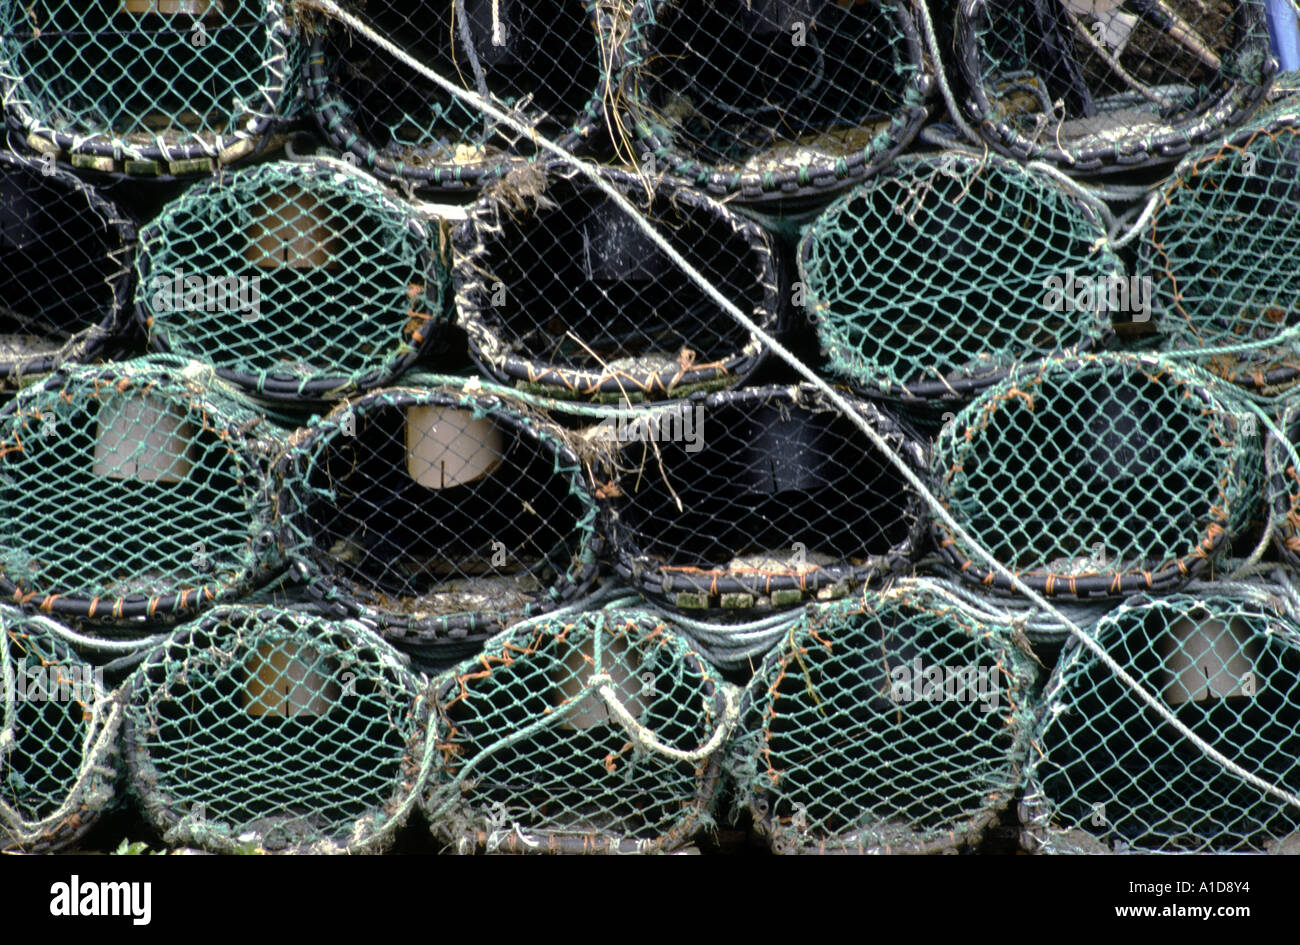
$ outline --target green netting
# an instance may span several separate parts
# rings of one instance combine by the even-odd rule
[[[587,443],[604,459],[596,474],[611,477],[601,484],[617,573],[643,593],[684,609],[720,613],[789,607],[814,596],[824,599],[841,597],[868,581],[909,568],[923,541],[925,513],[919,496],[868,438],[810,385],[702,393],[651,412],[627,412],[586,432]],[[870,402],[856,401],[857,412],[914,471],[923,476],[928,456],[920,437],[890,413]]]
[[[1142,270],[1154,280],[1154,310],[1170,356],[1180,357],[1180,350],[1219,349],[1217,353],[1196,355],[1196,361],[1223,378],[1267,393],[1300,376],[1300,341],[1296,337],[1295,297],[1298,286],[1295,258],[1300,245],[1300,183],[1300,128],[1294,99],[1232,137],[1184,162],[1164,188],[1140,244]],[[1284,335],[1274,347],[1257,344]]]
[[[416,646],[458,646],[477,640],[519,618],[553,609],[584,591],[594,578],[602,542],[596,531],[597,505],[582,465],[562,429],[518,401],[482,392],[474,381],[461,386],[407,387],[378,391],[340,407],[296,436],[296,443],[279,462],[279,538],[314,596],[348,615],[372,619],[392,638]]]
[[[0,603],[0,851],[43,851],[75,843],[114,798],[116,736],[121,716],[120,708],[105,691],[102,674],[71,651],[52,621]]]
[[[602,126],[607,77],[602,37],[607,16],[597,14],[594,0],[367,0],[343,5],[379,37],[389,41],[422,64],[512,113],[528,127],[559,142],[567,150],[582,150],[586,139]],[[321,128],[340,149],[382,177],[423,189],[454,191],[478,187],[536,149],[530,138],[455,98],[385,50],[375,39],[337,23],[316,32],[309,61],[307,90]]]
[[[190,189],[141,232],[137,301],[152,347],[213,363],[219,375],[259,395],[280,398],[339,398],[393,381],[439,338],[446,323],[443,228],[391,195],[372,178],[329,163],[273,163],[217,177]]]
[[[488,375],[528,388],[548,390],[560,395],[636,399],[684,395],[695,389],[738,385],[762,363],[768,349],[716,305],[633,226],[633,221],[586,178],[562,165],[513,173],[476,203],[453,235],[458,323],[468,332],[471,354]],[[706,277],[766,331],[780,327],[782,267],[774,242],[758,224],[697,193],[663,181],[649,188],[629,173],[606,170],[607,180],[680,247],[687,247]]]
[[[959,399],[990,385],[1020,361],[1047,354],[1090,349],[1106,342],[1113,317],[1123,317],[1132,304],[1131,281],[1108,242],[1095,208],[1045,174],[993,156],[947,152],[937,156],[904,157],[830,207],[804,232],[799,257],[804,306],[814,321],[829,370],[866,390],[900,398]]]
[[[712,826],[721,747],[734,722],[735,697],[713,669],[656,617],[639,611],[605,610],[563,618],[542,618],[492,639],[482,654],[435,681],[436,745],[441,762],[431,773],[422,804],[435,835],[461,853],[477,849],[563,853],[664,852],[681,846],[698,831]]]
[[[6,539],[0,545],[0,593],[53,614],[120,623],[170,619],[242,595],[270,576],[272,545],[266,466],[282,446],[281,435],[234,393],[212,386],[210,370],[197,365],[183,371],[158,361],[146,359],[98,367],[68,368],[23,391],[0,412],[0,519]]]
[[[1170,590],[1203,571],[1252,523],[1265,490],[1262,447],[1255,420],[1213,377],[1153,356],[1109,354],[1048,361],[1022,368],[978,398],[940,431],[933,452],[932,475],[939,500],[969,534],[1031,588],[1048,595],[1117,596],[1144,590]],[[936,519],[933,531],[943,553],[968,578],[1003,591],[1009,584]]]
[[[747,200],[821,192],[859,180],[878,170],[914,137],[926,115],[926,103],[934,77],[933,66],[923,53],[915,6],[908,2],[800,0],[639,0],[629,15],[621,10],[614,20],[617,56],[616,107],[612,110],[641,166],[653,176],[670,173],[716,194],[734,193]]]
[[[1071,644],[1064,653],[1043,698],[1021,814],[1029,846],[1049,852],[1241,852],[1274,850],[1300,829],[1300,813],[1221,766],[1160,717],[1082,646]],[[1097,625],[1095,640],[1178,720],[1241,768],[1293,793],[1300,785],[1300,625],[1274,610],[1267,593],[1241,594],[1204,586],[1196,592],[1159,599],[1134,598]]]
[[[79,166],[151,176],[204,173],[257,151],[293,100],[302,56],[280,0],[108,0],[90,5],[78,0],[2,0],[0,6],[0,78],[8,119],[26,135],[30,146],[43,152],[69,155]]]
[[[432,758],[424,681],[406,667],[404,659],[360,622],[333,621],[277,608],[231,607],[217,609],[178,631],[153,651],[123,687],[126,701],[124,736],[131,781],[146,816],[169,845],[188,845],[220,852],[366,853],[386,848],[416,803],[417,789]]]
[[[1050,161],[1075,174],[1121,171],[1175,159],[1247,119],[1268,92],[1277,63],[1270,58],[1263,0],[1226,0],[1213,4],[1195,0],[1135,0],[1127,5],[1109,0],[961,0],[958,6],[952,54],[965,88],[963,105],[990,146],[1015,158]]]
[[[766,658],[744,691],[740,722],[729,751],[739,807],[750,811],[757,829],[782,853],[898,853],[948,850],[978,839],[982,830],[1013,797],[1019,785],[1033,724],[1035,666],[1026,644],[1014,642],[1010,626],[981,623],[955,599],[922,581],[905,581],[882,593],[866,592],[856,599],[813,606]]]
[[[1297,466],[1296,453],[1300,451],[1300,402],[1290,399],[1279,420],[1279,436],[1270,430],[1266,446],[1269,463],[1268,505],[1272,514],[1274,544],[1282,561],[1293,569],[1300,569],[1300,470]]]
[[[126,321],[135,248],[135,227],[120,210],[72,175],[47,163],[0,151],[0,385],[51,370],[63,363],[89,361]]]

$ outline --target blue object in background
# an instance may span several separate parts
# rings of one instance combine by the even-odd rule
[[[1284,73],[1300,70],[1300,29],[1295,11],[1289,0],[1266,0],[1266,13],[1270,39],[1271,50],[1278,60],[1280,68]]]

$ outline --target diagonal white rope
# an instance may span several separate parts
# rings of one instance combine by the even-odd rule
[[[1167,707],[1146,690],[1098,643],[992,556],[963,529],[912,470],[857,411],[850,402],[720,292],[601,175],[599,166],[578,159],[555,143],[474,92],[462,88],[414,58],[332,0],[294,0],[298,6],[313,9],[337,19],[439,87],[506,124],[581,173],[625,213],[642,232],[712,300],[821,392],[824,397],[854,422],[918,493],[942,522],[1024,596],[1052,615],[1153,711],[1203,753],[1232,774],[1264,792],[1300,809],[1300,797],[1267,781],[1237,764],[1175,717]]]

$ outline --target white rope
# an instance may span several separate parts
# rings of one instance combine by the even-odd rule
[[[998,574],[1029,599],[1056,618],[1156,714],[1202,752],[1232,774],[1264,792],[1300,809],[1300,797],[1268,782],[1229,759],[1180,720],[1154,696],[1147,692],[1109,653],[973,539],[931,493],[926,485],[857,411],[848,400],[724,296],[603,177],[598,166],[578,159],[544,136],[475,93],[462,88],[409,55],[331,0],[296,0],[299,6],[315,9],[337,19],[436,85],[511,127],[585,176],[633,221],[636,226],[715,303],[768,346],[769,350],[785,361],[855,423],[956,537],[969,545]]]

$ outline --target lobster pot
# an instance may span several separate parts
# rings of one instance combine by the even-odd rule
[[[740,722],[730,748],[739,807],[750,812],[757,830],[781,853],[917,853],[950,850],[979,839],[983,829],[1014,796],[1028,752],[1033,719],[1030,689],[1035,680],[1034,661],[1011,641],[1009,627],[982,624],[951,599],[934,592],[924,582],[906,581],[888,592],[812,607],[768,655],[743,693]]]
[[[490,100],[569,151],[581,150],[590,134],[604,126],[602,103],[607,80],[602,67],[601,36],[592,0],[463,0],[463,4],[436,0],[370,0],[354,13],[374,31],[425,66]],[[309,58],[307,94],[321,129],[334,144],[380,176],[418,189],[450,192],[472,190],[537,150],[530,137],[462,102],[378,45],[372,38],[337,23],[316,35]]]
[[[427,723],[422,680],[408,669],[402,657],[363,625],[269,607],[220,607],[179,630],[154,650],[125,684],[124,738],[130,778],[146,817],[168,844],[220,852],[368,853],[384,850],[415,804],[418,779],[427,760]]]
[[[1277,65],[1270,59],[1264,0],[1237,0],[1213,5],[1194,0],[1058,0],[962,0],[957,8],[954,46],[955,62],[965,90],[963,106],[985,140],[996,150],[1019,159],[1048,161],[1073,174],[1101,174],[1172,161],[1248,119],[1268,92]]]
[[[685,844],[700,828],[710,826],[731,699],[716,671],[656,617],[640,611],[605,610],[541,620],[494,638],[480,657],[461,664],[435,682],[436,746],[443,763],[433,770],[423,795],[423,807],[435,836],[458,852],[641,853],[670,851]]]
[[[586,589],[594,577],[600,542],[595,531],[597,507],[580,462],[558,427],[504,400],[465,388],[388,388],[339,407],[303,436],[280,461],[279,526],[285,549],[315,597],[344,613],[373,620],[390,639],[436,653],[481,640],[514,619],[549,610]]]
[[[1113,354],[1051,360],[1021,369],[980,396],[941,430],[933,449],[932,478],[938,499],[969,536],[1030,587],[1043,594],[1083,598],[1124,596],[1142,590],[1169,591],[1207,570],[1228,544],[1251,524],[1265,489],[1262,448],[1252,417],[1209,377],[1154,357]],[[985,558],[936,518],[932,529],[942,553],[965,577],[998,591],[1011,592],[1011,583],[987,566]]]
[[[1300,830],[1300,813],[1227,769],[1178,732],[1168,719],[1145,704],[1090,651],[1073,643],[1068,645],[1047,687],[1034,736],[1021,815],[1026,847],[1047,852],[1280,852],[1281,844]],[[1205,594],[1178,594],[1162,599],[1134,598],[1098,624],[1095,640],[1159,703],[1163,710],[1237,765],[1288,793],[1300,790],[1300,626],[1270,609],[1267,595],[1220,592],[1209,585]]]
[[[1051,353],[1093,348],[1108,338],[1112,317],[1128,317],[1130,281],[1093,210],[1044,174],[995,157],[946,152],[940,156],[905,157],[828,208],[804,234],[799,254],[805,306],[816,326],[830,371],[869,392],[903,400],[956,401],[968,397],[1005,376],[1015,363]]]
[[[720,195],[733,193],[746,202],[822,194],[874,173],[912,140],[922,123],[934,78],[933,66],[922,52],[916,4],[876,0],[639,0],[622,30],[616,64],[624,130],[633,138],[638,158],[654,175],[667,172]]]
[[[105,0],[91,5],[75,0],[4,0],[0,5],[0,39],[8,65],[3,73],[4,99],[10,123],[23,131],[32,149],[70,159],[75,166],[143,176],[197,175],[260,151],[293,102],[302,55],[281,0]]]
[[[1279,417],[1281,438],[1270,430],[1265,445],[1272,455],[1269,467],[1268,500],[1273,518],[1273,542],[1281,561],[1293,569],[1300,569],[1300,467],[1294,454],[1300,454],[1300,405],[1292,401]]]
[[[245,402],[206,383],[202,371],[182,371],[143,359],[99,368],[67,369],[22,392],[0,412],[0,514],[5,540],[0,550],[0,593],[55,614],[123,625],[176,618],[247,593],[271,576],[273,545],[266,487],[269,458],[283,447],[281,438]]]
[[[603,489],[617,572],[639,590],[688,611],[712,610],[714,614],[791,606],[813,596],[824,600],[841,596],[870,579],[905,568],[919,549],[924,513],[918,496],[860,429],[809,386],[756,388],[695,396],[667,407],[625,414],[605,422],[589,436],[612,457],[612,480]],[[913,470],[924,470],[927,451],[910,429],[873,404],[858,401],[857,410]]]
[[[49,619],[0,604],[0,739],[4,747],[0,754],[0,852],[43,852],[70,845],[89,829],[114,799],[116,740],[120,714],[104,687],[102,673],[81,659],[64,641],[68,632]]]
[[[568,395],[641,398],[685,395],[695,388],[735,386],[752,373],[766,355],[766,347],[707,296],[636,227],[635,221],[575,171],[553,167],[545,179],[539,171],[529,176],[535,185],[521,210],[511,206],[514,193],[491,188],[454,233],[456,299],[459,321],[470,338],[471,353],[485,371],[502,381]],[[678,247],[688,247],[701,273],[766,331],[776,331],[781,302],[773,244],[761,227],[697,193],[662,182],[651,194],[630,175],[608,170],[609,180]]]
[[[1298,323],[1296,299],[1300,286],[1294,263],[1300,244],[1294,221],[1300,210],[1300,102],[1292,99],[1283,110],[1240,131],[1236,136],[1185,161],[1168,183],[1140,243],[1141,266],[1154,288],[1155,312],[1166,350],[1171,357],[1183,357],[1181,351],[1210,348],[1220,353],[1193,358],[1212,373],[1247,388],[1268,394],[1300,377],[1300,342],[1294,335]],[[1276,346],[1258,344],[1289,331]],[[1257,347],[1230,351],[1234,347],[1253,342]]]
[[[135,227],[121,212],[72,175],[47,164],[0,151],[0,383],[50,371],[62,363],[90,360],[121,327],[129,304],[135,246]]]
[[[440,230],[368,177],[318,163],[275,163],[216,177],[186,192],[142,231],[138,307],[153,349],[199,359],[214,365],[219,376],[258,396],[277,399],[336,399],[391,382],[429,348],[447,322],[444,301],[446,275],[436,251]]]

